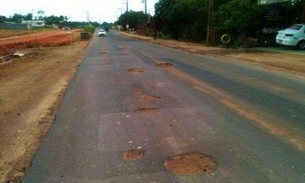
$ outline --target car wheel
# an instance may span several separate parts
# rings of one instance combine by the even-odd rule
[[[297,45],[297,48],[300,50],[305,50],[305,41],[304,40],[300,41]]]

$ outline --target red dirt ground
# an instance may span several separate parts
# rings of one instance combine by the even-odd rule
[[[81,30],[63,31],[65,30],[55,30],[51,31],[48,31],[40,33],[23,36],[19,36],[0,39],[0,55],[13,52],[17,49],[25,48],[29,48],[41,46],[58,46],[67,45],[79,40],[80,38],[80,34]]]

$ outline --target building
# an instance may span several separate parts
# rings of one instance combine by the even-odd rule
[[[30,29],[34,27],[45,27],[46,25],[45,26],[45,21],[43,20],[24,20],[26,21],[22,21],[21,24],[26,25],[27,25],[27,28]]]

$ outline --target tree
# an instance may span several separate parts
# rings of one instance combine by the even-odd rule
[[[16,13],[12,16],[11,21],[12,21],[16,23],[21,23],[22,21],[23,19],[24,21],[24,16],[20,14],[16,14]]]
[[[45,12],[41,10],[40,10],[36,13],[39,15],[38,18],[39,20],[43,20],[44,18],[44,14]]]
[[[227,3],[220,6],[218,10],[218,11],[215,12],[214,17],[215,26],[214,26],[216,31],[221,34],[225,33],[229,33],[235,35],[248,32],[255,28],[257,23],[256,21],[256,17],[259,13],[258,5],[257,4],[257,0],[232,0]]]
[[[135,11],[128,11],[130,12],[125,12],[125,13],[121,15],[116,23],[116,24],[120,25],[124,25],[124,27],[128,24],[130,28],[136,28],[140,25],[147,22],[148,18],[147,14],[146,16],[142,11],[137,12]]]
[[[0,21],[2,22],[7,20],[6,16],[4,16],[0,15]]]
[[[29,13],[24,16],[24,20],[32,20],[33,18],[33,17],[32,13]]]

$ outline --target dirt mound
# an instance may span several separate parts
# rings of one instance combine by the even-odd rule
[[[15,37],[0,39],[0,55],[13,52],[18,49],[30,48],[42,46],[59,46],[68,45],[75,42],[80,40],[80,31],[82,30],[74,30],[70,32],[66,31],[59,30],[55,31],[53,30],[51,31],[47,31],[40,33],[28,35],[27,36]]]
[[[177,175],[200,175],[204,174],[209,173],[215,170],[216,166],[216,164],[213,158],[205,155],[204,154],[192,153],[189,153],[167,159],[164,163],[164,165],[168,170]]]
[[[124,152],[123,156],[123,160],[128,161],[132,161],[142,158],[143,154],[144,156],[144,151],[140,150],[130,150],[125,152]]]

